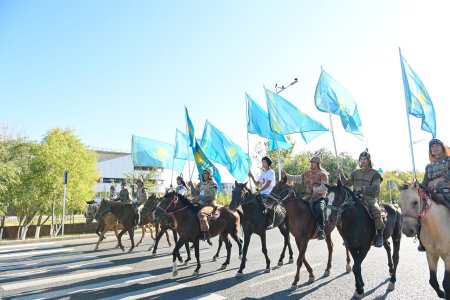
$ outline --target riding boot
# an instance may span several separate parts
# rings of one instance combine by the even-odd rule
[[[322,226],[318,224],[318,235],[317,239],[320,240],[324,240],[325,238],[324,228],[322,224]]]
[[[324,205],[320,202],[322,202],[322,200],[315,200],[317,201],[313,202],[314,208],[316,215],[318,227],[318,240],[323,240],[325,239],[324,228],[324,219],[322,207]]]
[[[384,240],[383,239],[383,229],[377,229],[376,232],[376,236],[374,244],[375,247],[381,248],[383,245]]]

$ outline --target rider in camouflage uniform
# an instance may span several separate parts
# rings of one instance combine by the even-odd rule
[[[325,198],[327,191],[327,187],[324,185],[328,183],[328,172],[321,167],[321,157],[315,156],[310,159],[310,170],[302,174],[298,175],[289,175],[283,171],[282,174],[286,176],[288,180],[300,183],[304,183],[306,185],[306,189],[307,195],[305,199],[307,201],[311,201],[314,210],[317,218],[318,228],[318,240],[322,240],[325,239],[324,228],[325,224],[324,220],[324,216]]]
[[[374,245],[376,247],[383,247],[383,231],[385,226],[381,216],[381,211],[378,202],[377,197],[379,197],[380,191],[380,185],[383,179],[379,173],[372,168],[371,157],[367,149],[359,155],[359,162],[360,168],[352,172],[349,179],[346,179],[342,170],[343,169],[339,169],[339,174],[344,185],[351,186],[353,185],[354,193],[360,193],[368,204],[370,211],[374,219],[376,230],[376,239]]]
[[[138,226],[140,222],[139,221],[139,215],[138,208],[141,204],[145,204],[148,198],[147,191],[147,190],[144,186],[144,180],[142,176],[139,176],[136,182],[137,186],[137,189],[135,197],[136,197],[136,201],[133,204],[134,213],[135,219],[135,226]]]
[[[430,164],[426,165],[424,178],[422,182],[422,185],[432,192],[442,194],[446,197],[447,201],[450,201],[450,160],[447,152],[443,142],[438,139],[432,139],[429,143],[429,152]],[[420,243],[418,249],[420,251],[425,251],[425,249],[421,243],[419,238]]]
[[[199,222],[200,220],[201,237],[203,241],[207,241],[210,245],[211,244],[210,240],[211,236],[209,232],[209,226],[207,218],[211,215],[216,205],[215,203],[216,195],[218,189],[217,185],[212,178],[212,172],[209,168],[203,171],[203,181],[201,182],[194,189],[192,182],[189,183],[194,192],[199,194],[199,196],[193,198],[193,203],[200,203],[202,207],[198,214]]]
[[[119,193],[118,201],[119,200],[124,203],[130,204],[131,202],[130,194],[129,192],[128,185],[126,181],[122,181],[121,185],[122,189]]]

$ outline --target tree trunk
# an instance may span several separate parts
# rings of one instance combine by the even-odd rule
[[[4,224],[5,222],[6,216],[4,216],[1,218],[0,231],[0,240],[3,239]]]
[[[22,221],[25,219],[22,217],[18,217],[18,229],[16,239],[19,240],[21,236],[22,226]]]
[[[24,225],[26,226],[20,227],[22,228],[21,235],[21,240],[25,240],[26,238],[27,232],[29,228],[29,225]]]
[[[39,239],[40,237],[41,224],[42,218],[44,216],[40,215],[38,218],[36,226],[35,235],[35,239]]]

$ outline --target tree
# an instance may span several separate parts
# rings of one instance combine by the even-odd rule
[[[380,193],[379,200],[386,203],[390,203],[390,192],[392,193],[393,204],[399,196],[399,192],[397,188],[396,189],[396,184],[401,185],[408,181],[413,180],[414,176],[412,171],[407,172],[403,172],[398,170],[388,171],[382,173],[383,180],[380,187]],[[420,172],[417,172],[416,175],[419,182],[423,181],[424,173]],[[391,191],[389,191],[388,185],[388,181],[392,181],[392,187]]]

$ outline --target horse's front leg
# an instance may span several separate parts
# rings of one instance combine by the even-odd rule
[[[270,268],[270,264],[271,262],[268,256],[267,246],[266,245],[266,231],[263,231],[263,232],[260,237],[261,238],[262,250],[263,253],[265,257],[266,261],[266,268],[264,272],[266,273],[270,273],[271,269]]]
[[[228,238],[228,234],[224,234],[220,239],[222,240],[223,239],[225,243],[227,252],[227,256],[226,260],[222,265],[220,269],[220,270],[224,270],[229,265],[230,261],[231,252],[232,246],[230,239]]]
[[[177,252],[178,254],[180,247],[185,243],[180,239],[175,245],[174,249],[172,253],[173,259],[173,269],[172,273],[173,277],[176,277],[178,275],[177,262]]]
[[[118,244],[121,250],[124,252],[124,246],[122,245],[121,238],[123,235],[127,230],[124,227],[120,233],[119,233],[117,237],[118,241]]]
[[[159,233],[157,230],[156,236],[157,234],[156,239],[153,244],[149,247],[148,251],[151,251],[153,248],[152,256],[155,256],[156,254],[157,248],[160,240],[164,234],[164,232],[162,229]]]
[[[368,249],[350,249],[351,252],[354,260],[353,271],[355,279],[355,288],[356,288],[355,292],[353,296],[355,298],[361,299],[364,295],[364,282],[362,278],[361,271],[361,265],[370,248],[366,248]]]
[[[216,253],[213,257],[213,261],[216,261],[219,256],[220,252],[223,242],[223,240],[221,236],[219,236],[219,243],[218,248]]]
[[[95,251],[98,251],[99,245],[103,240],[104,236],[106,232],[105,228],[99,235],[99,239],[95,247]]]
[[[315,278],[312,267],[310,266],[305,257],[304,255],[303,260],[303,264],[304,264],[306,269],[309,274],[308,284],[309,283],[313,283],[315,280]]]
[[[191,262],[191,255],[190,251],[189,244],[187,241],[185,244],[185,248],[187,253],[187,257],[185,261],[184,260],[184,265],[187,266],[189,262],[190,260]],[[183,260],[180,255],[180,253],[178,253],[178,260],[181,262],[183,262]]]
[[[300,278],[300,271],[302,264],[304,260],[306,249],[307,247],[308,237],[298,238],[296,236],[296,241],[297,247],[299,252],[297,260],[297,269],[296,274],[294,278],[294,281],[291,286],[291,289],[294,290],[297,288],[297,285]]]
[[[349,250],[347,246],[345,246],[346,252],[346,272],[348,275],[351,271],[352,273],[352,268],[350,264],[351,263],[350,254]]]
[[[194,271],[193,275],[198,275],[201,267],[200,261],[199,246],[199,239],[194,239],[195,257],[196,257],[197,265],[196,269]]]
[[[445,293],[446,299],[450,299],[450,257],[447,256],[444,260],[445,266],[445,273],[443,282],[443,286]]]
[[[440,257],[434,256],[433,256],[427,252],[427,259],[429,268],[430,276],[429,282],[440,298],[444,298],[446,296],[443,290],[440,289],[436,274],[437,270],[437,266],[439,258]],[[447,274],[448,270],[446,265],[446,276]]]
[[[238,277],[243,275],[243,270],[245,269],[246,265],[246,258],[251,237],[252,233],[249,229],[248,231],[244,231],[244,241],[243,254],[241,262],[240,267],[236,275]]]
[[[283,236],[284,238],[284,242],[283,249],[278,261],[278,266],[282,266],[283,265],[283,261],[285,256],[285,252],[287,247],[287,238],[289,237],[289,233],[286,234],[286,230],[282,222],[278,228],[280,232]]]
[[[135,247],[134,240],[134,228],[133,228],[129,230],[128,229],[128,233],[130,238],[131,243],[131,247],[128,252],[131,253]]]
[[[325,236],[326,241],[327,245],[328,253],[328,258],[327,267],[324,273],[323,277],[327,277],[330,276],[330,271],[332,266],[332,262],[333,246],[334,246],[331,237],[331,232]]]
[[[141,226],[142,232],[141,237],[137,244],[136,245],[137,248],[143,241],[146,231],[145,225],[143,225]]]

